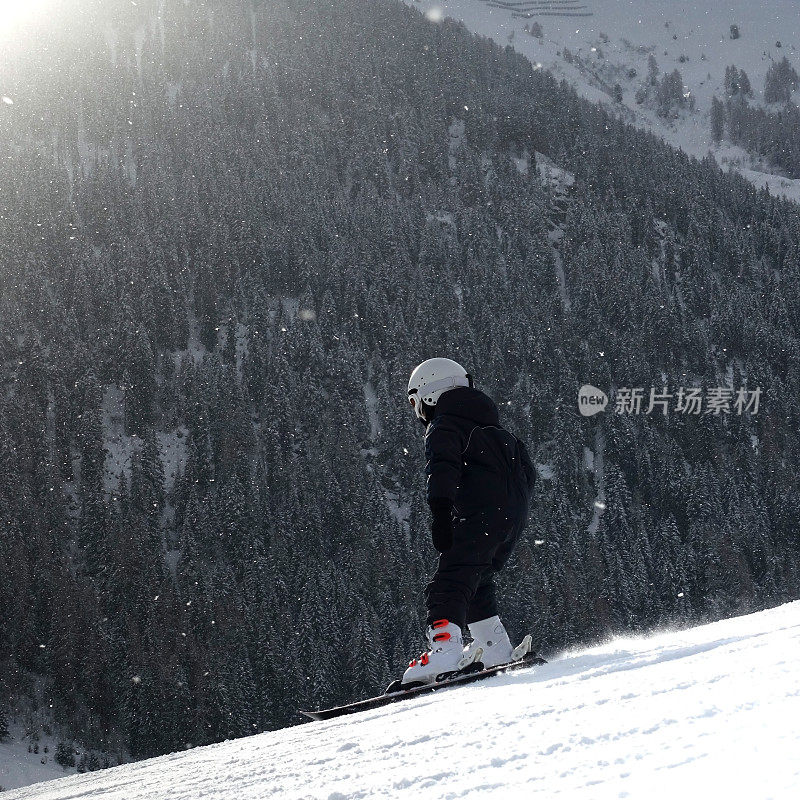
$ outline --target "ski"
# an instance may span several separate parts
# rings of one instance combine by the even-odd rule
[[[537,656],[532,650],[515,661],[485,669],[468,669],[433,683],[395,691],[388,691],[398,684],[396,680],[383,695],[341,706],[315,711],[300,711],[299,713],[314,721],[321,721],[369,710],[448,688],[476,682],[498,674],[547,663],[545,659]]]

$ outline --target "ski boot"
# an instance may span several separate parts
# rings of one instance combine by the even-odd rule
[[[466,655],[480,648],[482,652],[480,659],[485,669],[511,662],[523,656],[527,650],[516,655],[516,651],[521,648],[513,648],[508,635],[499,617],[495,616],[483,620],[469,623],[468,628],[474,641],[463,650]]]
[[[426,636],[429,643],[429,649],[419,657],[411,661],[401,680],[398,688],[405,689],[436,682],[438,676],[454,673],[462,668],[464,660],[462,631],[458,625],[443,619],[434,622],[426,629]]]

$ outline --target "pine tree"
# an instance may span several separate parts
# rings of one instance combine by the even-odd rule
[[[786,57],[779,62],[770,64],[766,74],[764,93],[764,102],[769,103],[788,103],[792,94],[800,84],[800,77]]]
[[[733,98],[738,96],[742,96],[745,94],[742,89],[742,75],[735,65],[726,67],[724,81],[724,87],[725,95],[729,98]]]
[[[125,430],[128,435],[142,435],[154,419],[155,371],[153,354],[148,335],[144,330],[138,329],[129,333],[125,346],[125,365],[122,378],[125,403]]]
[[[647,81],[650,86],[654,87],[657,85],[660,72],[657,62],[654,56],[651,53],[648,58],[648,72]]]
[[[739,92],[742,97],[753,97],[753,92],[750,80],[746,72],[743,69],[739,71]]]
[[[76,765],[75,752],[74,748],[69,744],[61,740],[57,745],[54,756],[54,760],[61,766],[65,768],[73,767]]]
[[[657,112],[660,116],[665,117],[673,115],[676,108],[683,108],[686,104],[686,100],[684,96],[683,81],[680,73],[677,69],[670,73],[665,73],[661,80],[656,94]]]
[[[711,115],[711,132],[713,140],[718,143],[721,141],[724,135],[724,125],[725,117],[723,105],[716,96],[712,98]]]
[[[193,415],[188,421],[190,434],[188,448],[188,455],[185,479],[190,484],[195,484],[199,493],[205,493],[214,479],[214,464],[210,428],[207,409],[197,406],[192,409]]]
[[[9,727],[8,716],[5,708],[0,704],[0,742],[5,741],[11,737]]]

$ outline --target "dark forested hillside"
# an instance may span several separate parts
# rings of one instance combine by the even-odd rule
[[[503,420],[529,443],[541,472],[529,532],[505,578],[507,622],[516,636],[527,630],[550,652],[616,631],[716,617],[800,596],[799,544],[800,224],[799,210],[617,121],[517,55],[447,22],[437,26],[398,3],[375,0],[232,0],[201,2],[104,3],[60,19],[0,69],[0,136],[0,696],[42,704],[90,747],[123,747],[138,757],[289,724],[297,707],[342,701],[381,689],[419,648],[422,587],[435,562],[423,499],[421,431],[405,404],[405,381],[416,363],[435,354],[457,358],[502,405]],[[745,382],[763,391],[758,415],[577,415],[577,387],[739,386]],[[574,181],[542,181],[533,154],[543,154]]]

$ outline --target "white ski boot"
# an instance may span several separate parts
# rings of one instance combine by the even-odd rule
[[[459,626],[443,619],[434,622],[426,631],[426,636],[430,645],[428,650],[419,657],[411,661],[401,680],[401,685],[404,687],[410,684],[426,684],[435,682],[437,675],[460,670],[472,661],[464,661],[462,632]]]
[[[477,622],[469,623],[468,628],[474,641],[465,650],[465,654],[472,652],[479,648],[483,651],[480,660],[486,669],[511,662],[514,658],[515,650],[512,646],[508,635],[498,615]]]

